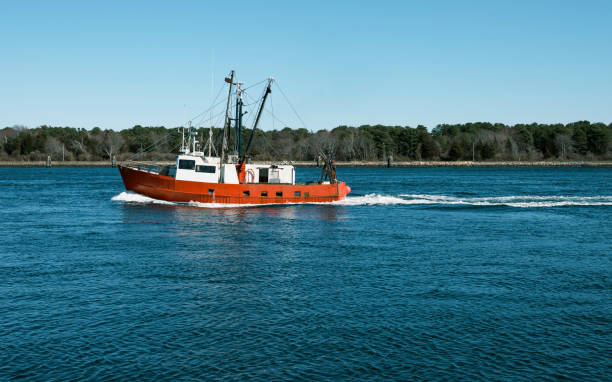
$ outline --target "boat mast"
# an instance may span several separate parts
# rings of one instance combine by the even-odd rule
[[[231,99],[232,87],[235,73],[233,69],[230,74],[230,78],[225,77],[225,82],[229,84],[228,99],[227,97],[226,112],[224,126],[222,148],[221,163],[226,163],[226,156],[228,147],[228,143],[230,124],[230,103]]]
[[[242,83],[238,82],[236,84],[236,108],[235,129],[234,150],[240,159],[242,156],[242,142],[241,138],[242,122],[242,115],[243,117],[242,108],[243,104],[242,95]]]

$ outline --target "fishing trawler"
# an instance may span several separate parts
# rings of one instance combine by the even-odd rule
[[[213,143],[211,127],[207,146],[196,140],[197,134],[189,129],[182,128],[181,144],[176,159],[175,165],[159,167],[144,166],[135,162],[123,162],[118,167],[126,189],[153,198],[167,201],[230,204],[247,204],[322,203],[343,200],[351,190],[347,183],[337,180],[334,162],[327,156],[323,154],[324,162],[320,179],[309,183],[295,183],[295,167],[290,164],[265,164],[249,163],[249,153],[259,121],[274,80],[269,78],[260,101],[254,124],[245,147],[242,142],[243,116],[243,84],[234,80],[235,74],[233,70],[225,80],[229,87],[223,131],[223,138],[220,156],[212,156]],[[233,119],[230,111],[231,99],[235,97],[235,113]],[[230,135],[233,129],[233,148],[229,149]],[[235,86],[235,95],[232,90]]]

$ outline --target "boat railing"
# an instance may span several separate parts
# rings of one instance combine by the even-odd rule
[[[167,166],[161,165],[154,162],[141,162],[131,161],[123,164],[124,166],[134,168],[143,171],[145,171],[156,174],[159,174],[163,168],[164,167],[169,167]]]

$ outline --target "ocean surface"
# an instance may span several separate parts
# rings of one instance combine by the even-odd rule
[[[165,203],[125,192],[117,168],[0,168],[0,381],[22,378],[37,380],[442,380],[611,380],[612,371],[612,168],[340,168],[337,175],[354,190],[346,201],[330,204],[227,207]],[[316,180],[318,169],[297,169],[298,179]]]

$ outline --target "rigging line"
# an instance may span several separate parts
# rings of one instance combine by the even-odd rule
[[[263,80],[258,82],[243,89],[243,91],[244,91],[251,88],[261,84],[265,82],[266,81],[268,80],[266,79]]]
[[[204,111],[198,114],[185,122],[185,126],[189,121],[192,121],[197,118],[205,114],[212,109],[220,104],[223,100],[218,103],[215,104]],[[222,92],[224,88],[223,86],[222,86],[219,91],[212,103],[216,102]]]
[[[121,162],[122,163],[133,160],[135,158],[139,155],[146,153],[147,151],[158,144],[163,140],[167,140],[174,131],[170,131],[165,135],[145,148],[141,150],[129,158]]]
[[[285,122],[281,120],[277,117],[276,116],[273,112],[269,112],[271,111],[264,108],[264,111],[272,116],[273,120],[275,120],[274,119],[282,124],[286,127],[287,127],[290,125]],[[254,99],[247,94],[248,97],[252,100]]]
[[[265,111],[272,116],[273,120],[274,119],[283,125],[285,126],[283,127],[289,127],[289,124],[288,124],[276,117],[276,115],[272,114],[269,110],[265,110],[264,108],[264,112]]]
[[[250,106],[258,102],[255,102],[257,101],[247,104],[243,104],[243,106]]]
[[[264,142],[267,147],[267,150],[272,153],[273,156],[280,157],[280,154],[278,150],[276,150],[269,137],[264,133],[258,138],[261,138]],[[264,108],[265,111],[272,116],[274,122],[275,119],[286,126],[288,126],[288,125],[279,119],[272,113],[268,110]],[[254,103],[258,102],[252,98],[248,93],[247,97],[254,101],[253,103]]]
[[[225,110],[221,110],[219,113],[212,115],[212,112],[214,112],[214,110],[211,110],[211,117],[206,118],[204,114],[200,119],[196,120],[198,121],[192,120],[192,122],[194,126],[201,125],[201,124],[209,122],[216,119],[219,115],[221,115],[225,114]],[[218,105],[221,103],[220,102],[216,104]]]
[[[248,111],[248,115],[245,121],[245,125],[248,125],[253,117],[254,115],[253,111],[254,107],[253,105],[257,104],[258,101],[251,97],[249,94],[245,93],[248,98],[252,100],[253,100],[253,102],[249,104],[250,108]]]
[[[222,112],[214,116],[213,121],[211,121],[213,127],[218,128],[222,128],[223,126],[223,122],[225,118],[225,111],[222,111]]]
[[[212,121],[219,117],[220,115],[224,115],[225,113],[224,109],[223,111],[215,115],[206,119],[202,119],[198,121],[193,123],[194,125],[195,126],[204,124],[204,123]],[[205,127],[207,126],[202,126]]]
[[[253,106],[251,106],[248,110],[247,116],[243,122],[244,122],[243,126],[245,126],[245,127],[249,125],[254,114],[253,111]]]
[[[211,100],[212,100],[213,95],[214,91],[214,70],[213,70],[211,74],[211,89],[210,94]],[[210,110],[210,118],[212,121],[213,115],[213,108],[214,102],[215,101],[211,101],[211,105]],[[212,67],[214,68],[214,54],[213,57],[213,62]],[[224,89],[222,85],[220,90]]]
[[[272,92],[271,92],[269,96],[270,96],[270,102],[271,112],[273,116],[274,114],[274,110]],[[275,130],[275,119],[273,118],[272,120],[273,130]]]
[[[261,139],[264,141],[267,147],[271,152],[272,154],[278,158],[279,157],[281,157],[280,153],[275,149],[273,144],[270,142],[270,138],[265,134],[262,134],[260,138]]]
[[[261,96],[259,99],[258,106],[258,110],[261,104],[262,106],[263,104],[267,90],[268,90],[268,86],[266,86],[263,91]],[[255,120],[254,119],[252,129],[254,134],[255,123],[258,122]]]
[[[286,127],[288,127],[290,125],[277,118],[275,114],[264,108],[264,111],[272,116],[272,118],[284,125]],[[249,98],[250,98],[252,99],[253,98],[249,96]]]
[[[275,83],[277,87],[287,102],[302,124],[304,128],[308,130],[308,129],[302,119],[293,106],[283,91],[280,87],[278,81],[275,81]]]
[[[212,109],[213,109],[218,106],[224,101],[222,100],[218,102],[210,108],[200,113],[189,120],[185,122],[186,123],[182,126],[186,126],[189,122],[193,122],[196,119],[202,117],[200,118],[204,118],[206,113]]]
[[[159,154],[158,157],[166,155],[174,151],[180,147],[182,145],[179,143],[173,147],[168,151],[164,153]],[[154,162],[159,160],[151,160],[153,161],[148,161],[150,162]],[[140,163],[144,163],[146,164],[148,162],[138,162]]]
[[[258,104],[260,103],[262,98],[263,98],[263,94],[265,91],[265,87],[262,93],[262,96],[258,98],[254,98],[251,94],[250,92],[243,91],[243,95],[245,95],[250,99],[251,103],[247,104],[243,104],[243,106],[250,106],[254,104]]]
[[[173,147],[168,151],[164,153],[158,154],[158,158],[161,156],[166,155],[174,151],[180,147],[182,145],[179,143]],[[151,163],[158,162],[161,160],[153,159],[155,160],[145,161],[134,161],[134,163],[139,164],[143,164],[147,165]]]
[[[214,127],[215,126],[222,126],[225,119],[225,111],[222,116],[220,116],[216,119],[212,125],[215,129],[219,129],[219,127]],[[223,129],[222,127],[221,129]]]

